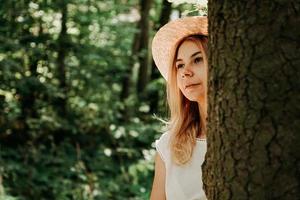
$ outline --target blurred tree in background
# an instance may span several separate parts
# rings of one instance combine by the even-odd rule
[[[93,0],[2,0],[0,6],[0,179],[0,199],[148,199],[152,181],[154,148],[152,144],[159,135],[162,124],[152,116],[155,114],[163,118],[167,117],[165,102],[165,92],[164,80],[159,76],[151,60],[149,45],[154,32],[169,20],[172,13],[179,16],[182,11],[192,7],[174,6],[164,0],[109,0],[105,1]]]

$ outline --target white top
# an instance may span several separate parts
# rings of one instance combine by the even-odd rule
[[[166,196],[167,200],[207,200],[203,188],[202,177],[202,173],[201,166],[204,160],[207,147],[205,139],[197,139],[197,143],[194,150],[192,157],[190,161],[184,165],[180,166],[172,162],[169,142],[170,138],[170,133],[165,133],[155,142],[157,151],[160,154],[161,158],[164,162],[166,170],[166,180],[165,184]]]

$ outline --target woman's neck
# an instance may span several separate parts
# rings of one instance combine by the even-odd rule
[[[206,98],[201,99],[198,103],[199,112],[201,119],[205,122],[206,122],[207,114],[207,105]],[[206,138],[206,135],[204,131],[202,129],[200,134],[199,132],[199,136],[198,134],[197,138],[204,139]],[[202,122],[200,121],[200,125]]]
[[[204,98],[202,99],[198,102],[198,106],[201,118],[204,118],[205,121],[207,117],[207,103],[206,98]]]

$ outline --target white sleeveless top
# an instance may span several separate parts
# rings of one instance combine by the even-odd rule
[[[203,188],[202,177],[202,173],[201,166],[204,160],[205,154],[207,149],[206,140],[204,139],[197,139],[197,143],[194,150],[191,160],[186,164],[182,166],[179,166],[172,162],[171,158],[171,154],[169,142],[170,138],[170,133],[166,132],[159,139],[155,141],[156,147],[157,152],[160,154],[161,158],[164,162],[166,170],[166,180],[165,184],[166,196],[167,200],[207,200]]]

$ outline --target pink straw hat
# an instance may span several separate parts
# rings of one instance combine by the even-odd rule
[[[165,25],[161,28],[159,30],[154,37],[152,43],[152,53],[154,61],[157,67],[164,78],[168,81],[168,69],[172,66],[173,58],[174,57],[176,48],[179,42],[184,38],[191,35],[202,35],[207,36],[208,34],[207,25],[208,27],[207,17],[199,16],[195,16],[193,17],[187,17],[178,19],[170,22]]]

